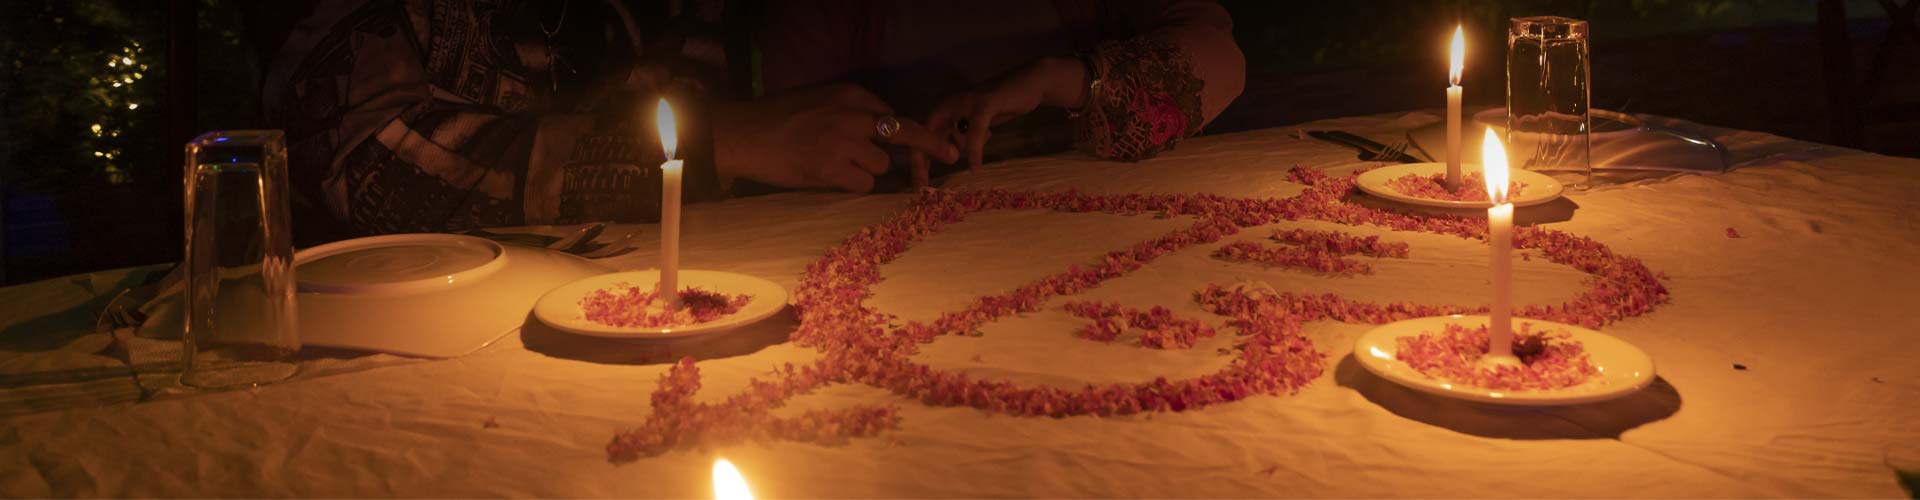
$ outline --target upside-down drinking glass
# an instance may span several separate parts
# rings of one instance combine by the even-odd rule
[[[290,231],[286,149],[282,131],[272,130],[207,132],[185,146],[185,225],[186,309],[180,384],[195,388],[247,387],[283,380],[298,371],[292,357],[300,349],[295,306],[294,256]]]
[[[1591,179],[1590,142],[1591,137],[1588,26],[1587,21],[1553,16],[1512,18],[1510,25],[1508,55],[1507,143],[1516,166],[1548,175],[1571,187],[1584,188]]]

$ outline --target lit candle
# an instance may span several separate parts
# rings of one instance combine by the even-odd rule
[[[1512,354],[1511,309],[1511,270],[1512,230],[1514,206],[1508,200],[1509,189],[1507,156],[1504,147],[1490,127],[1486,132],[1483,144],[1484,176],[1489,197],[1494,205],[1488,211],[1489,223],[1488,242],[1491,252],[1492,301],[1489,313],[1489,334],[1490,348],[1484,362],[1495,364],[1518,364],[1518,359]]]
[[[714,463],[712,475],[714,498],[718,500],[752,500],[754,497],[740,473],[728,460],[721,458]]]
[[[1462,129],[1462,108],[1463,88],[1460,83],[1462,78],[1464,57],[1464,39],[1462,27],[1457,25],[1450,47],[1450,85],[1447,91],[1447,148],[1446,157],[1447,175],[1443,184],[1449,192],[1457,191],[1461,183]]]
[[[657,106],[656,123],[666,160],[661,166],[662,171],[660,277],[656,291],[666,309],[677,309],[680,304],[677,283],[678,276],[681,191],[683,161],[674,158],[677,141],[675,122],[671,108],[663,98]]]

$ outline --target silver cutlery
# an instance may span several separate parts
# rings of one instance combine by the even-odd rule
[[[608,222],[594,222],[545,247],[550,249],[565,252],[578,254],[585,251],[584,246],[599,236],[607,228]]]
[[[157,273],[149,274],[144,283],[129,288],[118,293],[109,301],[96,321],[96,331],[110,331],[123,328],[140,326],[147,318],[146,306],[159,297],[173,293],[172,289],[184,283],[184,267],[176,264],[164,274]]]
[[[590,259],[596,259],[609,257],[622,254],[632,249],[633,245],[632,240],[638,235],[640,231],[636,230],[627,233],[618,239],[593,250],[578,254],[579,256]]]
[[[1386,146],[1382,149],[1374,154],[1373,161],[1396,161],[1405,155],[1408,145],[1408,141],[1402,140]]]
[[[499,243],[544,248],[578,255],[599,248],[591,246],[591,242],[607,229],[608,222],[596,222],[587,225],[563,237],[559,237],[528,233],[496,233],[482,229],[467,230],[464,234],[491,240]]]
[[[1401,143],[1394,146],[1385,145],[1348,132],[1335,130],[1331,131],[1307,131],[1308,136],[1327,142],[1351,148],[1358,152],[1357,158],[1363,161],[1386,161],[1406,163],[1417,163],[1423,161],[1406,153],[1407,143]]]

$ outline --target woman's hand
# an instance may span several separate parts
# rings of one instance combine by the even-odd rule
[[[813,88],[742,103],[724,105],[716,110],[714,123],[716,167],[724,183],[740,177],[775,186],[790,188],[832,188],[857,193],[871,192],[876,176],[889,170],[889,156],[875,141],[908,146],[921,163],[929,156],[951,163],[959,162],[959,150],[941,136],[907,119],[899,119],[899,129],[889,138],[881,138],[875,126],[881,118],[892,114],[891,108],[874,95],[856,85],[840,84]]]
[[[929,113],[926,124],[938,137],[954,137],[966,156],[969,169],[981,165],[984,146],[991,135],[990,127],[1033,111],[1040,105],[1078,110],[1085,102],[1088,76],[1084,63],[1074,58],[1051,57],[1040,59],[1009,72],[975,90],[948,97]],[[928,157],[917,152],[912,157],[913,178],[916,185],[926,185],[929,162]],[[956,121],[967,120],[967,130],[957,130]]]

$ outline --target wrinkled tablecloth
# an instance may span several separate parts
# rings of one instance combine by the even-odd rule
[[[900,407],[899,429],[837,446],[776,442],[680,451],[621,465],[608,462],[605,446],[612,435],[642,422],[655,381],[679,355],[702,357],[703,401],[719,401],[777,363],[811,360],[818,354],[784,341],[791,322],[669,348],[612,343],[530,330],[468,357],[420,361],[383,355],[312,361],[341,369],[262,388],[131,403],[98,404],[0,415],[0,495],[155,497],[695,497],[708,495],[709,468],[716,454],[734,460],[760,495],[774,497],[1902,497],[1893,467],[1920,445],[1920,162],[1653,117],[1655,123],[1701,132],[1729,146],[1735,168],[1721,175],[1684,175],[1570,193],[1558,213],[1520,213],[1555,229],[1592,237],[1666,275],[1672,302],[1602,329],[1639,346],[1655,359],[1661,380],[1642,393],[1610,403],[1539,411],[1492,409],[1418,394],[1372,376],[1347,355],[1367,325],[1309,322],[1305,332],[1329,358],[1327,372],[1295,395],[1258,396],[1195,411],[1114,417],[1028,418],[924,405],[866,385],[838,385],[793,400],[794,410],[886,403]],[[1413,111],[1198,138],[1157,159],[1124,165],[1068,154],[1000,163],[949,179],[946,189],[996,188],[1285,197],[1302,190],[1285,179],[1294,165],[1345,173],[1373,166],[1340,147],[1301,138],[1303,129],[1340,129],[1389,141],[1439,115]],[[920,320],[1188,223],[1141,216],[1003,210],[970,216],[887,265],[870,305]],[[1365,300],[1469,304],[1486,301],[1484,246],[1455,238],[1343,226],[1342,230],[1412,243],[1411,259],[1377,262],[1375,275],[1336,277],[1220,262],[1203,247],[1175,253],[1087,295],[1140,307],[1162,305],[1201,317],[1190,293],[1203,284],[1258,280],[1283,290],[1331,292]],[[758,275],[790,287],[825,248],[901,209],[911,196],[789,193],[687,207],[683,265]],[[918,359],[977,377],[1074,386],[1195,375],[1218,369],[1229,334],[1184,351],[1156,351],[1074,338],[1079,321],[1053,308],[988,325],[982,337],[946,337],[924,347]],[[103,301],[145,269],[103,272],[0,289],[0,388],[56,402],[62,386],[34,386],[35,369],[114,368],[91,324]],[[1516,303],[1557,303],[1582,290],[1583,272],[1536,260],[1517,263]],[[643,226],[639,251],[609,260],[617,267],[650,268],[658,232]],[[1337,228],[1322,222],[1298,222],[1273,227]],[[1264,227],[1234,237],[1257,240]]]

